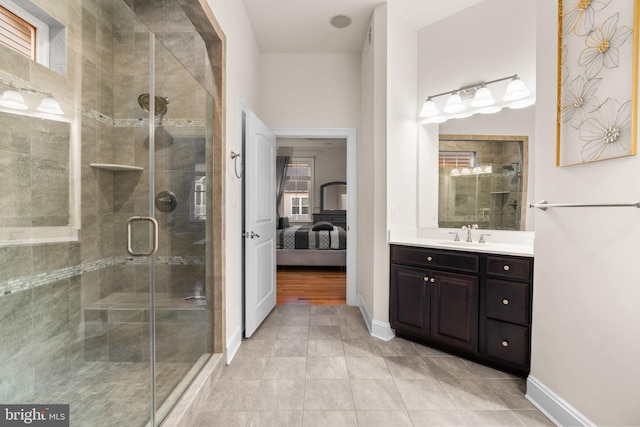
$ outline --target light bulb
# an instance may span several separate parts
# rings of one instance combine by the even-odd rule
[[[43,99],[40,104],[36,109],[36,110],[41,112],[59,115],[63,115],[64,113],[58,101],[53,98],[49,97]]]
[[[0,106],[12,109],[19,110],[26,110],[29,108],[25,103],[23,95],[16,91],[10,90],[6,90],[0,98]]]
[[[420,112],[419,116],[422,117],[432,117],[437,115],[440,114],[440,113],[435,103],[435,102],[430,99],[427,99],[424,103]]]
[[[446,122],[448,120],[447,117],[440,115],[436,116],[434,116],[426,119],[425,122],[425,123],[430,124],[437,124]]]
[[[450,95],[443,110],[445,112],[451,114],[462,112],[465,108],[464,103],[463,104],[460,94],[455,93]]]
[[[489,88],[485,87],[480,87],[477,91],[473,99],[470,104],[473,107],[486,107],[494,104],[495,100]]]
[[[535,102],[535,98],[526,98],[511,103],[507,106],[511,109],[520,109],[528,107],[534,104]]]
[[[514,101],[522,99],[528,97],[532,92],[528,89],[523,81],[516,77],[516,78],[509,83],[503,97],[503,101]]]

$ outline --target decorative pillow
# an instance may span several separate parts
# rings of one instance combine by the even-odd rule
[[[278,220],[278,228],[281,229],[288,228],[289,226],[289,221],[288,217],[280,217]]]
[[[312,231],[321,231],[325,230],[330,231],[333,229],[333,225],[331,222],[325,221],[322,221],[315,223],[312,228]]]

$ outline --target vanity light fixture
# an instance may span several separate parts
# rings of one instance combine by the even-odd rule
[[[60,115],[64,115],[64,112],[61,108],[60,104],[56,99],[49,97],[44,98],[36,109],[38,111],[46,113]]]
[[[503,107],[494,105],[495,106],[490,106],[482,108],[477,111],[480,114],[494,114],[501,111]]]
[[[422,106],[419,116],[425,119],[422,123],[442,123],[452,118],[465,118],[477,113],[490,114],[496,113],[507,107],[515,109],[527,107],[535,103],[535,98],[531,96],[531,92],[517,74],[512,75],[489,81],[471,84],[455,89],[429,96]],[[496,101],[489,86],[510,79],[500,103]],[[439,109],[434,99],[445,95],[449,95],[443,109]]]
[[[38,104],[35,110],[42,113],[57,115],[64,115],[65,113],[62,109],[59,101],[50,95],[52,94],[29,88],[16,88],[15,90],[11,89],[5,90],[0,97],[0,107],[15,110],[24,111],[25,113],[15,113],[20,114],[33,115],[25,112],[31,108],[30,105]]]
[[[473,107],[487,107],[495,104],[495,100],[489,88],[483,86],[478,89],[473,99],[469,104]]]
[[[524,99],[518,100],[510,103],[508,106],[511,109],[520,109],[525,108],[535,103],[535,98],[526,98]]]
[[[420,117],[433,117],[439,115],[440,113],[434,101],[433,101],[430,96],[425,102],[422,107],[420,114]]]
[[[516,75],[508,85],[503,98],[504,101],[515,101],[523,99],[529,96],[531,93],[522,80]]]
[[[10,90],[6,90],[0,98],[0,106],[16,110],[27,110],[29,107],[25,102],[24,98],[22,94],[16,91]]]
[[[446,113],[452,114],[459,113],[465,110],[465,106],[459,93],[456,92],[450,95],[447,100],[446,104],[443,110]]]

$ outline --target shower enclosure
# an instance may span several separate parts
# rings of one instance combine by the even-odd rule
[[[26,108],[0,107],[0,180],[5,187],[0,200],[0,404],[70,404],[70,426],[157,426],[213,351],[212,192],[213,99],[198,81],[203,78],[193,71],[205,66],[204,42],[177,2],[164,1],[160,14],[156,1],[86,0],[32,1],[24,2],[37,12],[53,19],[63,27],[67,54],[45,67],[0,45],[0,93],[17,92],[24,97]],[[63,114],[41,113],[35,108],[43,98],[53,98],[60,104]]]

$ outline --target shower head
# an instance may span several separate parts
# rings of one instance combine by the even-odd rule
[[[164,116],[167,112],[167,105],[169,102],[168,98],[157,96],[155,96],[155,100],[154,107],[155,115]],[[141,107],[144,111],[149,112],[150,99],[150,95],[147,93],[139,95],[138,102]]]

